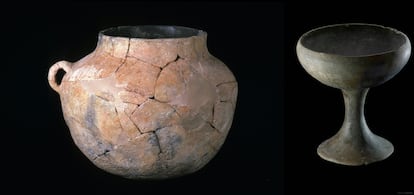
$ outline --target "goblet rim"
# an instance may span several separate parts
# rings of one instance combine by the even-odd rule
[[[377,24],[367,23],[338,23],[336,24],[326,25],[315,28],[312,29],[302,34],[297,43],[297,47],[302,47],[302,48],[315,53],[332,56],[346,58],[354,58],[373,57],[390,54],[393,53],[397,52],[401,50],[407,49],[411,50],[411,47],[410,40],[406,34],[394,28],[381,25]],[[380,52],[376,52],[371,54],[351,55],[346,55],[315,50],[308,47],[303,44],[302,45],[302,40],[307,36],[312,33],[320,30],[335,27],[339,27],[342,26],[365,26],[376,27],[390,31],[403,37],[404,41],[401,45],[394,49],[394,48],[386,51]]]

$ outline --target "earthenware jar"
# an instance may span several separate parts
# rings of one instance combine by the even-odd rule
[[[224,142],[231,126],[235,109],[238,89],[236,79],[226,65],[209,53],[206,43],[207,33],[201,30],[176,26],[121,26],[100,31],[96,49],[88,55],[76,62],[59,61],[50,68],[48,78],[50,86],[59,94],[64,118],[69,128],[74,142],[86,157],[98,167],[113,174],[135,179],[159,179],[182,176],[197,171],[209,162],[219,150]],[[61,81],[57,81],[56,74],[60,69],[66,72]]]

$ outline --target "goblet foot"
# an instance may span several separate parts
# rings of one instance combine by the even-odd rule
[[[369,164],[378,161],[384,160],[393,153],[394,149],[393,145],[385,139],[372,133],[368,128],[363,130],[364,134],[358,138],[353,137],[348,134],[342,133],[348,131],[341,131],[334,136],[320,144],[317,150],[318,155],[325,160],[340,164],[357,166],[358,165]]]

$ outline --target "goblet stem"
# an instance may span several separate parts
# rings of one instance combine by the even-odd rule
[[[364,140],[362,135],[371,133],[366,123],[364,115],[364,109],[365,99],[368,92],[370,88],[351,90],[342,90],[345,106],[345,116],[342,127],[340,132],[342,137],[350,140],[354,140],[355,143],[358,139],[357,143],[365,141]]]
[[[393,151],[393,145],[388,141],[378,136],[371,132],[366,123],[364,115],[364,105],[366,96],[370,88],[365,88],[363,89],[344,89],[342,90],[345,106],[345,117],[341,128],[336,135],[322,143],[318,148],[318,153],[323,159],[337,163],[347,165],[358,165],[367,164],[387,158]]]

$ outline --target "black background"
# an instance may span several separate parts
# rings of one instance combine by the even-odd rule
[[[299,63],[295,52],[296,42],[302,34],[314,28],[331,24],[357,22],[378,24],[395,28],[405,33],[410,39],[414,41],[414,26],[412,22],[412,12],[410,6],[398,1],[380,1],[365,3],[361,1],[335,1],[320,3],[314,2],[286,3],[285,16],[286,29],[285,38],[285,93],[285,186],[286,194],[299,194],[299,192],[306,192],[312,194],[389,194],[414,193],[414,183],[412,177],[414,172],[412,115],[413,105],[412,80],[414,71],[412,57],[399,74],[384,84],[370,89],[366,100],[365,113],[367,124],[373,132],[387,139],[393,143],[395,151],[388,159],[365,166],[351,167],[334,164],[323,160],[317,155],[316,150],[319,144],[335,134],[341,126],[344,115],[344,106],[341,91],[324,85],[319,82],[306,73]]]
[[[344,112],[342,96],[339,90],[325,86],[314,79],[304,71],[297,60],[295,50],[296,42],[301,35],[312,28],[338,23],[359,22],[380,24],[398,29],[414,41],[414,28],[410,6],[398,1],[363,3],[357,1],[307,2],[187,2],[118,2],[108,1],[68,2],[54,3],[14,3],[0,6],[2,62],[1,72],[2,94],[1,161],[2,175],[7,181],[0,185],[17,193],[23,191],[59,193],[63,192],[105,194],[205,194],[212,193],[217,194],[246,192],[250,194],[290,194],[308,193],[327,194],[397,194],[401,192],[414,192],[412,177],[414,170],[412,124],[413,96],[411,91],[413,68],[411,58],[405,68],[391,80],[369,91],[365,108],[367,123],[373,132],[394,143],[395,151],[388,159],[366,166],[352,167],[337,165],[320,159],[316,152],[317,146],[340,128]],[[201,170],[193,174],[180,178],[161,181],[133,181],[109,174],[95,167],[75,146],[63,119],[59,97],[47,84],[47,71],[52,64],[60,60],[76,61],[93,51],[96,45],[98,31],[112,26],[155,24],[179,25],[202,29],[208,32],[208,48],[212,54],[223,61],[233,72],[239,83],[239,96],[233,124],[225,144],[215,158]]]
[[[283,194],[283,178],[283,60],[284,10],[283,3],[262,2],[264,3],[244,2],[211,3],[205,2],[145,2],[90,2],[25,3],[21,2],[1,6],[1,36],[3,60],[1,74],[3,108],[2,147],[2,160],[3,177],[8,179],[2,185],[16,193],[28,190],[34,193],[51,192],[58,195],[62,192],[104,194],[214,194],[247,192],[251,194]],[[179,178],[160,181],[138,181],[125,179],[107,173],[94,166],[76,147],[64,122],[58,94],[49,87],[47,81],[47,74],[49,67],[59,60],[77,61],[94,50],[96,46],[98,31],[110,27],[124,25],[142,25],[145,24],[158,24],[187,26],[204,30],[208,33],[208,48],[212,54],[223,61],[233,72],[239,82],[239,96],[233,126],[223,147],[213,160],[201,170],[194,174]]]

